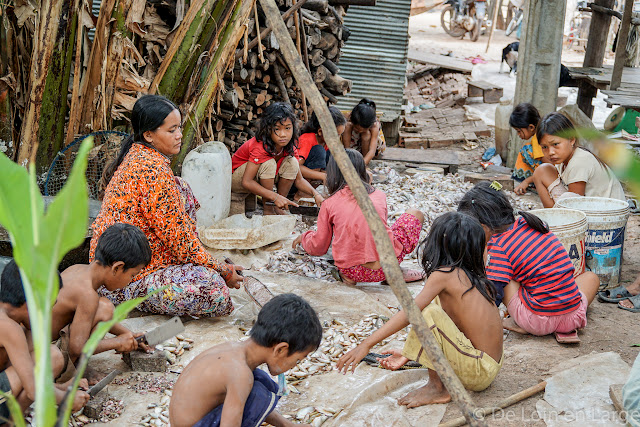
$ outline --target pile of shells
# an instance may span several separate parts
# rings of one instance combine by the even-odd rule
[[[127,385],[127,388],[139,394],[158,393],[163,393],[168,390],[172,389],[175,383],[176,379],[170,378],[165,375],[149,373],[144,375],[140,373],[133,373],[125,378],[120,378],[113,381],[113,385]]]
[[[189,351],[193,346],[194,340],[183,336],[179,334],[175,337],[175,341],[172,339],[167,341],[160,345],[156,345],[156,349],[164,352],[164,356],[171,365],[173,365],[177,362],[179,357],[183,355],[185,351]]]
[[[138,424],[147,427],[161,427],[169,425],[169,407],[172,394],[171,390],[164,390],[159,404],[153,403],[150,404],[146,407],[151,411],[149,413],[143,416]]]
[[[93,420],[83,414],[72,416],[70,422],[70,426],[76,426],[80,427],[86,425],[97,422],[106,423],[118,418],[122,415],[125,406],[123,400],[120,400],[110,397],[103,403],[102,408],[97,420]]]
[[[336,416],[341,411],[329,408],[309,406],[296,411],[296,414],[290,415],[283,415],[285,418],[292,419],[301,423],[310,424],[314,427],[319,427],[326,421],[331,418]]]
[[[325,322],[323,330],[323,339],[319,348],[288,372],[286,376],[289,390],[298,394],[296,385],[308,377],[326,372],[336,368],[338,360],[346,353],[351,350],[383,325],[389,318],[378,314],[370,314],[354,325],[349,326],[340,321],[335,319],[330,322]],[[381,342],[378,346],[383,346],[395,338],[401,341],[406,340],[407,332],[403,330]]]
[[[258,269],[260,271],[268,271],[274,273],[285,273],[334,282],[339,280],[338,272],[335,266],[330,263],[327,259],[320,257],[315,257],[308,255],[300,255],[300,251],[297,251],[276,253],[270,256],[269,262],[264,266]]]
[[[425,221],[420,238],[420,242],[425,238],[431,225],[436,218],[444,213],[457,210],[458,203],[467,191],[475,185],[464,181],[464,177],[457,174],[450,174],[446,175],[426,173],[417,173],[413,175],[399,174],[391,167],[382,166],[374,169],[374,173],[379,173],[389,176],[386,181],[374,186],[387,194],[388,218],[390,224],[408,209],[412,208],[420,210],[425,215]],[[515,209],[525,211],[537,208],[535,203],[522,199],[507,192],[506,194]],[[410,257],[416,258],[417,250]]]
[[[123,412],[125,406],[123,400],[118,400],[110,397],[103,403],[102,410],[99,416],[99,421],[105,423],[117,418],[121,416]]]

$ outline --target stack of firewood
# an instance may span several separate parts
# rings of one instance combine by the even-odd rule
[[[233,62],[224,77],[224,85],[213,111],[217,119],[212,136],[227,145],[232,152],[254,135],[256,124],[264,109],[274,102],[281,101],[290,102],[302,121],[308,119],[307,103],[280,53],[277,41],[267,24],[258,4],[248,24],[246,35],[239,45]],[[347,94],[351,89],[352,81],[340,77],[338,63],[342,47],[349,37],[349,30],[343,25],[344,7],[330,5],[328,0],[299,0],[297,4],[291,4],[291,0],[278,0],[278,4],[291,35],[301,53],[302,58],[327,102],[335,104],[338,96]]]

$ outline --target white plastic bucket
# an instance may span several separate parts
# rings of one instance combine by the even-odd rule
[[[232,174],[231,157],[227,148],[222,142],[212,141],[201,145],[188,153],[183,163],[182,170],[182,178],[188,182],[196,198],[200,204],[200,208],[196,214],[198,227],[209,227],[215,222],[226,218],[229,214],[231,195],[231,178]]]
[[[611,289],[617,287],[619,282],[626,225],[629,214],[628,202],[615,199],[592,197],[576,197],[558,200],[555,207],[579,210],[586,213],[588,224],[585,242],[586,250],[586,268],[598,275],[600,279],[601,289]]]
[[[533,210],[529,212],[537,216],[548,224],[551,232],[560,240],[567,252],[575,270],[574,277],[585,272],[585,236],[587,229],[587,217],[583,212],[570,209],[552,208],[546,209]]]

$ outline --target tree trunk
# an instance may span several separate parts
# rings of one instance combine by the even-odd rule
[[[5,152],[3,153],[13,160],[14,150],[17,144],[14,142],[13,131],[14,127],[13,118],[13,108],[11,100],[11,94],[13,91],[7,83],[0,81],[0,152]],[[6,76],[12,71],[9,65],[10,57],[9,46],[12,42],[9,38],[10,34],[7,30],[10,24],[7,14],[3,11],[0,15],[0,77]]]
[[[199,136],[199,128],[205,117],[206,113],[222,83],[222,77],[228,66],[228,61],[233,60],[233,55],[238,44],[243,35],[242,26],[253,10],[254,1],[236,0],[231,18],[225,27],[221,28],[220,36],[216,40],[216,49],[212,56],[212,59],[201,90],[198,94],[197,100],[187,114],[183,132],[182,147],[180,153],[173,159],[172,166],[175,170],[180,169],[185,156],[194,146]]]
[[[31,60],[29,84],[29,97],[27,103],[26,112],[22,126],[20,138],[21,143],[19,147],[17,160],[19,164],[26,166],[29,162],[35,162],[39,144],[39,134],[41,110],[45,91],[46,81],[58,32],[60,18],[63,0],[42,0],[40,7]]]
[[[188,73],[193,70],[195,63],[194,58],[199,57],[205,48],[202,44],[204,38],[208,37],[207,31],[211,32],[214,28],[212,24],[219,20],[225,10],[225,1],[211,0],[207,1],[197,0],[192,3],[182,24],[186,25],[191,18],[191,24],[181,40],[182,26],[178,31],[167,53],[175,52],[171,61],[161,67],[150,88],[150,93],[157,93],[167,97],[175,102],[180,102],[181,98],[177,93],[178,86]],[[203,13],[197,13],[200,9]]]

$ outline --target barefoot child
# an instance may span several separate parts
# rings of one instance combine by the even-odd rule
[[[494,290],[484,271],[483,253],[485,248],[485,235],[481,226],[473,217],[456,212],[449,212],[435,219],[422,248],[422,262],[427,279],[422,291],[416,296],[415,301],[445,356],[462,383],[469,390],[482,391],[492,383],[501,367],[503,354],[503,334],[499,311],[494,302]],[[386,352],[390,357],[378,360],[384,368],[393,370],[398,369],[410,360],[415,360],[429,368],[429,380],[427,384],[400,399],[398,403],[410,408],[429,404],[450,402],[451,398],[422,348],[415,333],[411,330],[402,353],[396,350]],[[409,324],[406,313],[401,310],[384,325],[338,361],[337,368],[346,372],[351,366],[354,371],[356,366],[370,351],[372,347],[403,328]]]
[[[295,425],[274,410],[279,399],[278,386],[259,366],[266,363],[271,375],[279,375],[291,369],[319,346],[322,338],[322,328],[317,315],[307,302],[293,294],[284,294],[275,297],[262,308],[248,340],[217,345],[197,356],[185,369],[174,386],[170,407],[170,422],[173,427],[237,426],[248,427],[259,426],[266,422],[276,427]]]
[[[323,132],[315,112],[311,116],[310,120],[301,128],[298,147],[300,168],[303,177],[309,181],[314,180],[318,180],[324,182],[326,178],[326,167],[330,154],[323,136]],[[346,123],[346,119],[340,110],[333,106],[329,106],[328,108],[334,122],[339,138],[344,132]]]
[[[537,109],[531,103],[521,103],[515,107],[510,117],[509,122],[510,126],[515,129],[519,137],[526,141],[530,140],[530,142],[525,143],[518,154],[513,174],[513,179],[522,182],[513,190],[516,194],[521,195],[525,194],[528,188],[533,182],[533,175],[534,171],[544,160],[544,155],[535,134],[540,119],[540,115]]]
[[[350,285],[359,282],[381,282],[386,279],[380,264],[373,237],[364,216],[335,161],[332,156],[327,166],[326,186],[330,195],[321,206],[317,223],[317,231],[309,231],[297,237],[293,243],[294,249],[300,244],[309,255],[319,256],[324,255],[332,245],[333,258],[343,280]],[[410,208],[406,213],[401,215],[391,228],[386,228],[394,247],[398,262],[402,262],[403,258],[414,250],[418,242],[424,218],[420,211]],[[387,219],[386,194],[370,185],[362,154],[352,149],[347,149],[346,152],[365,186],[378,213],[386,225]],[[422,272],[407,269],[404,273],[406,282],[422,280]]]
[[[537,130],[537,137],[544,154],[551,163],[542,165],[536,169],[533,176],[536,189],[545,208],[553,207],[560,197],[574,197],[579,196],[612,198],[622,200],[626,200],[621,184],[606,164],[587,149],[578,145],[575,128],[569,119],[559,113],[550,113],[541,120]]]
[[[25,295],[18,267],[15,261],[11,261],[3,270],[0,280],[0,371],[0,391],[13,394],[24,412],[35,399],[35,391],[34,364],[30,341],[30,335],[25,327],[30,324]],[[51,358],[53,374],[55,378],[61,373],[64,363],[62,354],[56,346],[51,345]],[[73,403],[73,412],[80,410],[90,398],[84,391],[78,390]],[[11,417],[6,403],[1,403],[0,408],[0,424],[7,422]],[[56,403],[60,403],[65,395],[66,385],[56,385],[55,390]]]
[[[342,136],[342,140],[345,148],[353,148],[360,152],[364,156],[364,161],[367,166],[372,159],[386,150],[386,143],[381,129],[381,125],[376,115],[376,106],[374,102],[364,97],[353,109],[351,113]]]
[[[560,342],[574,342],[578,340],[577,330],[585,327],[587,323],[586,311],[589,304],[593,301],[599,286],[599,279],[593,272],[585,272],[574,278],[574,267],[565,248],[544,222],[534,215],[526,212],[518,212],[519,218],[515,218],[513,208],[503,191],[493,189],[488,182],[480,182],[466,193],[459,204],[458,210],[476,217],[483,226],[489,240],[487,247],[488,258],[487,275],[499,291],[503,290],[505,304],[511,317],[504,320],[504,328],[522,333],[529,333],[540,336],[554,333]]]
[[[140,229],[130,224],[116,223],[105,230],[98,240],[95,253],[95,260],[89,264],[80,264],[69,267],[61,274],[64,285],[60,291],[52,313],[52,331],[53,339],[57,339],[63,329],[69,324],[68,337],[68,359],[75,364],[94,327],[100,322],[110,320],[115,306],[107,299],[98,295],[97,290],[103,286],[110,291],[120,289],[128,285],[133,277],[139,273],[151,260],[151,250],[145,235]],[[110,350],[121,352],[129,352],[139,348],[135,337],[142,335],[141,333],[134,334],[122,325],[116,324],[110,331],[115,337],[102,339],[94,353],[99,353]],[[144,350],[149,349],[146,345],[140,344]]]
[[[319,206],[323,200],[321,196],[302,176],[297,158],[298,154],[297,148],[298,134],[297,119],[290,104],[277,102],[266,108],[262,117],[259,122],[256,136],[243,144],[232,157],[232,192],[239,193],[252,193],[262,197],[264,202],[270,201],[274,203],[276,208],[275,212],[270,212],[265,207],[265,213],[283,213],[290,206],[299,206],[286,198],[294,183],[298,189],[313,195],[316,202]],[[272,190],[277,182],[277,192]]]

